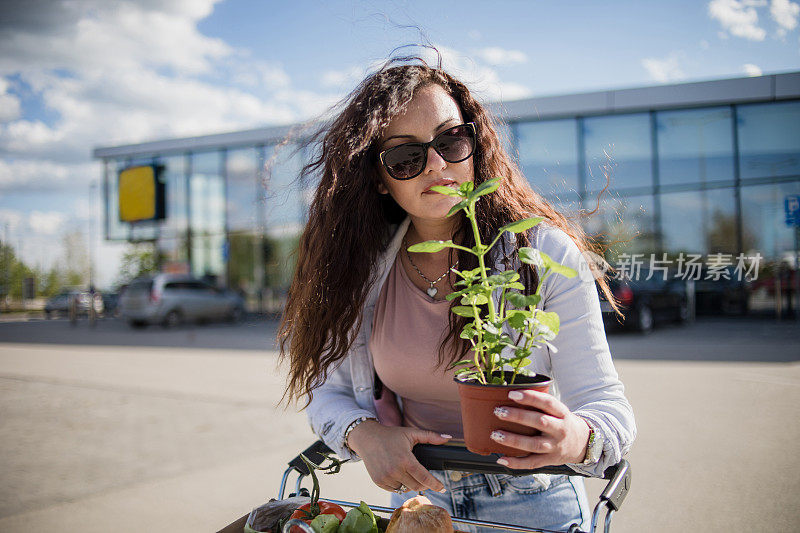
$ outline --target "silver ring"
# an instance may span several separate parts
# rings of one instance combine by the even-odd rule
[[[398,488],[394,490],[395,493],[400,494],[405,493],[403,492],[407,492],[410,490],[403,484],[401,484]]]

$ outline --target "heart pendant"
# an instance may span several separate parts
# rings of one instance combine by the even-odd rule
[[[438,289],[434,287],[429,287],[426,291],[428,295],[433,299],[438,292]]]

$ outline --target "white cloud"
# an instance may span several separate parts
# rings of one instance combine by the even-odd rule
[[[498,72],[494,68],[480,62],[477,57],[459,52],[454,49],[445,46],[435,45],[441,55],[443,68],[467,85],[476,97],[485,101],[507,101],[530,97],[533,93],[528,87],[512,82],[502,81]],[[424,49],[421,55],[430,64],[436,64],[438,58],[435,52],[429,49]]]
[[[770,7],[770,13],[773,19],[779,25],[778,35],[782,37],[788,32],[794,30],[798,24],[798,17],[800,14],[800,4],[786,0],[772,0]]]
[[[0,77],[0,123],[7,122],[18,119],[21,115],[21,101],[17,96],[8,92],[10,84],[5,78]]]
[[[25,215],[20,210],[4,209],[0,209],[0,225],[4,226],[1,229],[5,230],[6,225],[10,231],[15,232],[20,225]],[[0,235],[0,239],[6,239],[4,230]]]
[[[642,65],[648,73],[650,78],[660,83],[665,83],[684,79],[685,75],[680,66],[678,57],[676,53],[672,53],[667,58],[646,58],[641,61]]]
[[[51,191],[63,189],[74,190],[89,186],[90,181],[98,179],[101,175],[100,162],[64,163],[58,163],[46,160],[10,159],[0,160],[0,191],[46,190]]]
[[[756,77],[762,75],[762,69],[754,64],[745,64],[741,67],[747,75],[751,77]]]
[[[489,47],[477,51],[475,54],[488,64],[492,66],[508,66],[527,62],[528,58],[524,52],[516,50],[509,50],[497,47]]]
[[[48,212],[32,211],[28,217],[28,225],[32,231],[45,235],[54,235],[61,230],[66,218],[63,213],[52,211]]]
[[[712,19],[716,19],[726,31],[735,36],[755,41],[765,40],[766,31],[758,25],[758,14],[756,7],[766,6],[766,1],[743,0],[712,0],[708,5],[708,12]]]
[[[352,87],[366,76],[367,72],[363,67],[353,66],[343,70],[331,70],[327,71],[322,74],[322,83],[325,87],[336,88]]]

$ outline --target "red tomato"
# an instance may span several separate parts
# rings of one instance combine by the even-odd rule
[[[291,516],[292,519],[296,518],[304,521],[310,524],[314,517],[318,514],[331,514],[337,517],[340,522],[344,520],[346,513],[339,505],[319,500],[317,503],[320,512],[312,514],[311,508],[312,504],[310,503],[305,504],[295,510]],[[299,528],[293,527],[290,533],[303,533]]]

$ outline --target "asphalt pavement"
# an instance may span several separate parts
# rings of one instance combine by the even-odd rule
[[[65,320],[0,323],[0,505],[0,531],[215,531],[275,495],[286,463],[315,439],[297,408],[277,406],[284,388],[274,346],[276,322],[252,318],[243,323],[132,330],[118,320],[101,320],[92,329],[84,320],[73,326]],[[690,325],[661,328],[648,335],[610,333],[610,346],[637,417],[639,436],[629,457],[634,475],[631,493],[613,522],[613,532],[662,531],[797,530],[799,521],[800,466],[794,458],[800,436],[796,405],[800,399],[800,328],[796,323],[746,319],[701,319]],[[361,464],[352,464],[335,476],[323,476],[323,496],[388,505],[389,495],[373,485]],[[587,486],[594,500],[605,484],[592,479]]]

